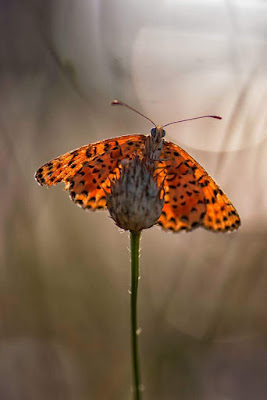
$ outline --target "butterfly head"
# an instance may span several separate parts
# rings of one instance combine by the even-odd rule
[[[166,134],[165,129],[164,131],[163,126],[156,126],[151,129],[151,134],[152,138],[156,140],[157,141],[158,141],[163,138]]]

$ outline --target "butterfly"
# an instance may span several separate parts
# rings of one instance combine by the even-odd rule
[[[120,177],[124,160],[132,160],[136,157],[147,160],[158,185],[162,185],[164,193],[164,205],[157,224],[166,230],[177,232],[184,230],[189,231],[200,226],[216,232],[223,232],[236,230],[240,225],[240,219],[236,210],[226,195],[198,162],[179,146],[171,142],[165,141],[165,133],[164,126],[157,126],[150,119],[126,104],[116,100],[111,103],[123,105],[143,116],[154,124],[150,135],[136,134],[122,136],[101,141],[81,147],[60,156],[46,163],[36,171],[35,178],[40,185],[55,185],[60,182],[64,182],[72,200],[84,209],[94,210],[107,208],[107,197],[110,192],[112,182]],[[221,117],[211,116],[215,118]]]

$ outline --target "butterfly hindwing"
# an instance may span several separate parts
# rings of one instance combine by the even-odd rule
[[[161,157],[162,159],[168,161],[159,161],[158,168],[161,172],[159,172],[158,178],[163,184],[165,195],[165,202],[161,216],[158,223],[165,229],[169,229],[176,232],[184,229],[188,231],[193,229],[200,225],[206,213],[206,208],[204,194],[196,181],[193,171],[182,156],[175,151],[175,154],[170,153],[170,150],[164,146]]]

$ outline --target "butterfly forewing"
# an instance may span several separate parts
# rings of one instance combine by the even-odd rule
[[[168,161],[161,162],[163,167],[160,176],[167,175],[164,179],[164,185],[166,200],[159,223],[164,229],[170,229],[176,231],[183,229],[190,230],[200,225],[208,229],[215,231],[225,231],[237,229],[240,224],[240,220],[237,212],[227,197],[203,168],[185,151],[177,145],[171,142],[164,142],[161,158]]]
[[[45,184],[49,186],[56,184],[62,181],[65,182],[65,188],[69,190],[72,200],[79,204],[84,208],[91,208],[93,209],[106,207],[106,193],[108,193],[110,188],[110,183],[119,173],[120,160],[125,159],[131,159],[134,154],[143,154],[146,137],[143,135],[128,135],[106,140],[85,146],[79,148],[56,158],[50,161],[37,170],[35,176],[37,180],[41,185]]]

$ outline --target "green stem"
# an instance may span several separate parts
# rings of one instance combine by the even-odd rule
[[[131,325],[132,347],[132,356],[133,374],[134,396],[135,400],[141,400],[140,383],[139,361],[138,350],[138,341],[137,328],[138,330],[137,321],[137,296],[139,276],[139,246],[140,242],[141,232],[130,231],[131,243]]]

